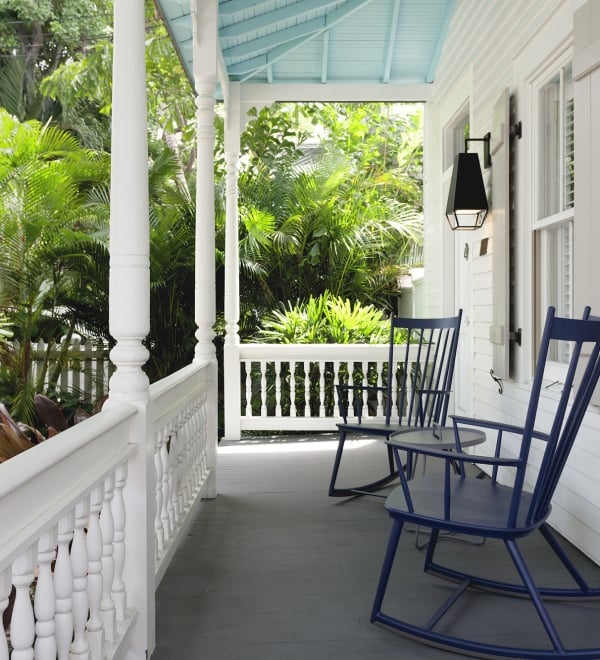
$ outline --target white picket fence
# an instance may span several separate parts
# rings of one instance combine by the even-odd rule
[[[108,382],[113,369],[109,359],[109,347],[107,343],[95,341],[75,334],[67,346],[65,337],[59,342],[53,342],[47,343],[42,339],[32,345],[32,376],[35,382],[43,374],[41,390],[47,391],[53,371],[60,362],[64,362],[61,367],[56,386],[59,390],[79,394],[84,401],[94,404],[108,391]]]

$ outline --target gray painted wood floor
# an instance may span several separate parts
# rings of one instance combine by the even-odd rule
[[[342,499],[328,498],[327,490],[334,452],[333,435],[293,439],[248,439],[240,443],[222,444],[219,449],[218,498],[200,503],[186,538],[158,588],[156,608],[156,647],[151,660],[453,660],[458,654],[427,647],[368,621],[390,524],[381,499],[369,497]],[[470,595],[449,623],[487,640],[509,639],[511,644],[534,643],[541,627],[522,600],[474,593]],[[389,603],[388,612],[398,605],[411,617],[427,617],[437,607],[448,584],[422,574],[423,553],[414,547],[414,534],[405,534],[400,546]],[[489,541],[481,548],[454,541],[440,543],[440,555],[460,565],[484,565],[496,574],[509,570],[503,547]],[[586,639],[600,627],[600,603],[572,606],[553,604],[557,619],[565,622],[567,639]],[[361,480],[385,455],[381,443],[358,444],[345,454],[344,475],[359,474]],[[522,546],[528,556],[533,556],[539,578],[562,575],[538,536]],[[581,564],[600,586],[600,568],[579,555]],[[600,647],[600,633],[595,645]]]

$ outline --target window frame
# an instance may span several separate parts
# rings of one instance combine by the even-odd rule
[[[572,68],[573,58],[572,48],[568,48],[559,55],[550,59],[547,64],[531,83],[531,98],[533,103],[534,131],[535,145],[532,164],[533,202],[531,229],[531,237],[533,272],[533,316],[534,338],[539,340],[548,304],[555,304],[559,313],[565,313],[553,299],[552,282],[556,283],[559,279],[558,257],[553,245],[552,232],[560,228],[567,229],[563,253],[567,268],[566,286],[570,289],[558,297],[567,301],[567,315],[572,315],[574,294],[573,277],[575,218],[574,176],[567,177],[567,143],[569,134],[571,138],[569,154],[574,165],[574,113]],[[552,130],[556,125],[544,120],[550,116],[548,109],[549,105],[544,98],[545,90],[558,79],[557,103],[559,108],[558,131]],[[562,347],[562,358],[548,360],[547,373],[550,383],[562,381],[566,368],[565,360],[568,356],[569,347]],[[558,189],[558,197],[550,198],[543,192],[549,188],[548,179],[555,179]],[[557,147],[553,173],[548,166],[548,148]],[[570,102],[571,131],[568,135],[566,131],[567,108]]]

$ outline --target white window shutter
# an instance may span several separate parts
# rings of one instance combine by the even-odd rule
[[[489,337],[493,348],[493,375],[501,379],[509,379],[509,361],[510,285],[509,281],[510,253],[510,237],[509,233],[510,215],[510,100],[508,87],[502,93],[494,106],[491,149],[492,157],[492,186],[491,203],[493,223],[492,258],[492,276],[493,298],[492,323],[490,327]]]

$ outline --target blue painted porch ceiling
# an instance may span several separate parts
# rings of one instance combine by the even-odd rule
[[[253,83],[287,84],[312,83],[401,84],[430,83],[434,80],[436,68],[456,0],[219,0],[219,44],[229,80]],[[189,0],[156,0],[188,75],[192,80],[192,25]]]

